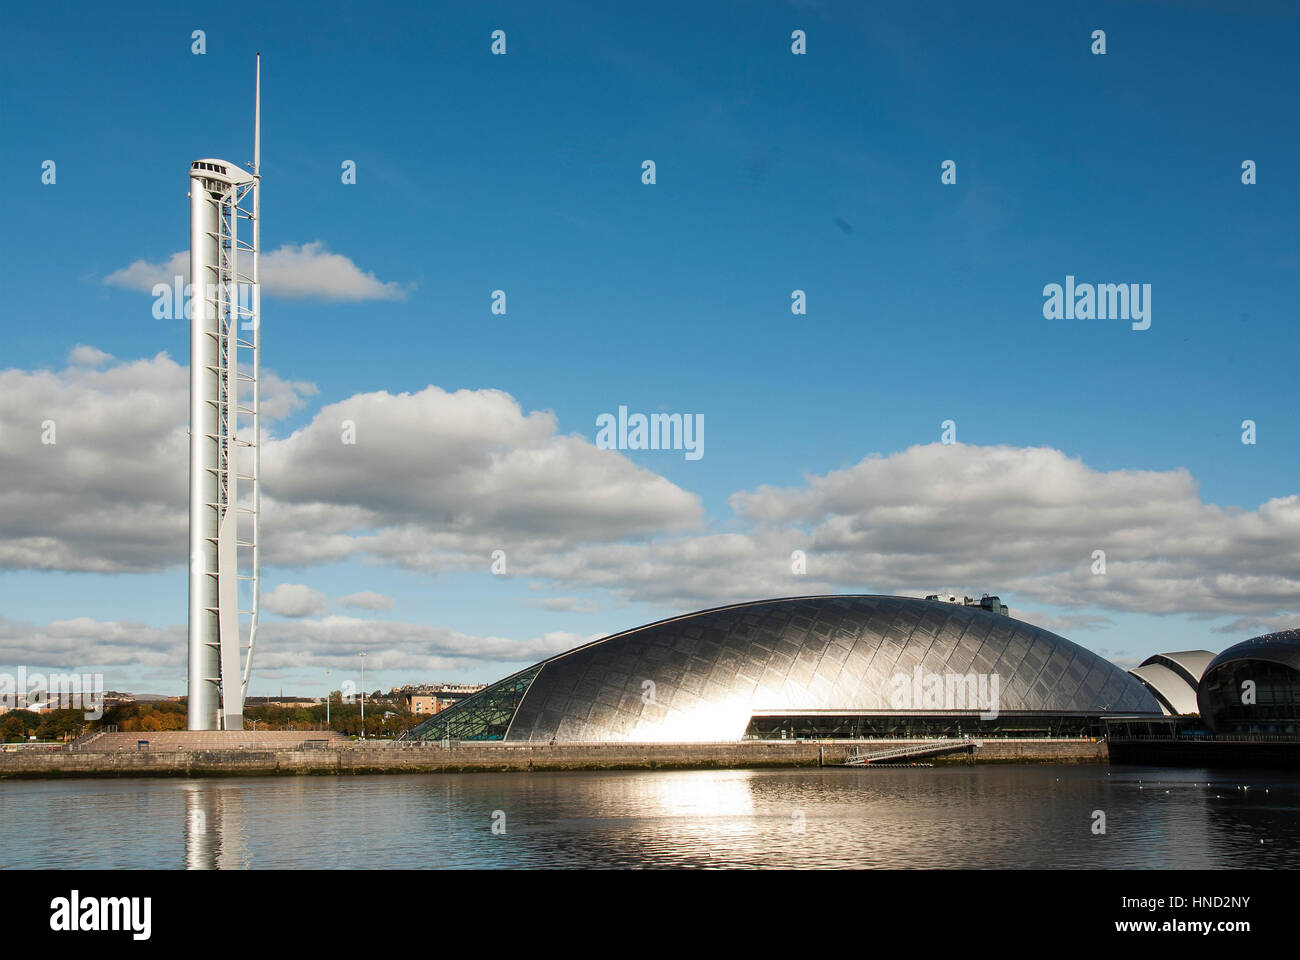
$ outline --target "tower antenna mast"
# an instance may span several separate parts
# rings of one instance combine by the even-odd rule
[[[241,688],[241,699],[247,695],[257,631],[260,606],[260,307],[260,121],[261,107],[260,84],[260,51],[256,55],[255,100],[254,120],[253,199],[252,329],[251,333],[253,370],[252,395],[252,425],[254,441],[252,452],[252,474],[254,478],[252,505],[252,537],[251,554],[252,600],[248,648]]]
[[[243,729],[243,704],[247,693],[260,604],[260,53],[257,59],[252,174],[220,158],[196,160],[190,166],[190,291],[189,652],[187,723],[189,730]],[[249,608],[239,607],[243,584],[252,588]],[[240,221],[251,223],[251,240],[240,238]],[[247,501],[241,502],[238,490],[249,485]]]

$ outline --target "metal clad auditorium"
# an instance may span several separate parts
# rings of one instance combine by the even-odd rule
[[[672,618],[593,641],[507,677],[413,728],[405,737],[423,740],[488,740],[526,742],[719,742],[746,739],[857,739],[929,737],[1080,737],[1104,735],[1106,719],[1152,720],[1195,711],[1199,695],[1206,722],[1260,723],[1259,714],[1243,720],[1226,701],[1242,670],[1260,675],[1276,732],[1296,734],[1300,683],[1300,630],[1245,642],[1215,657],[1207,651],[1160,654],[1130,673],[1053,632],[1010,618],[996,597],[964,602],[884,596],[823,596],[769,600],[733,605]]]

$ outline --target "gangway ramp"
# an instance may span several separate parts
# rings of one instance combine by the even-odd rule
[[[941,740],[873,750],[858,749],[844,760],[843,766],[868,766],[876,762],[906,758],[936,755],[964,750],[973,750],[982,746],[982,741],[968,738]]]

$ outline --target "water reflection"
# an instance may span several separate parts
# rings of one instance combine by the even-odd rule
[[[631,867],[864,868],[1294,868],[1300,865],[1300,774],[1089,766],[1003,766],[862,770],[559,772],[334,778],[17,782],[4,785],[0,851],[17,842],[49,853],[49,864],[104,867],[263,868]],[[0,854],[0,864],[32,865],[20,857]],[[1097,811],[1105,813],[1105,834],[1092,831]]]
[[[195,780],[186,782],[183,787],[185,808],[184,827],[185,846],[184,851],[185,867],[192,870],[211,869],[239,869],[250,867],[243,814],[245,789],[222,781]]]

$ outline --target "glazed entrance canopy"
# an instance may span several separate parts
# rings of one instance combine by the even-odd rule
[[[429,740],[715,742],[741,740],[754,717],[927,714],[977,717],[989,705],[911,702],[901,711],[898,697],[931,678],[970,678],[998,694],[994,710],[1000,714],[1092,718],[1107,714],[1162,714],[1159,704],[1136,679],[1099,656],[1047,630],[973,606],[890,596],[822,596],[760,601],[718,608],[662,621],[591,642],[514,674],[413,728],[406,737]]]

